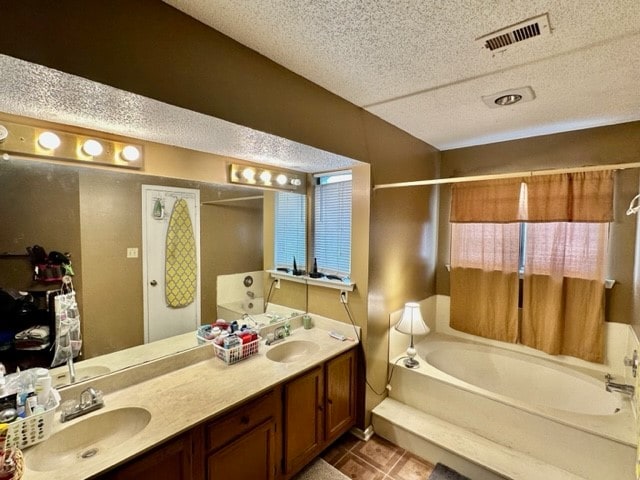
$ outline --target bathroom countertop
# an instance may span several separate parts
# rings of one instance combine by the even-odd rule
[[[51,471],[37,471],[37,465],[32,457],[35,447],[25,448],[24,453],[27,468],[22,479],[27,480],[85,479],[123,463],[177,435],[240,405],[248,399],[298,375],[304,371],[354,347],[358,340],[338,341],[327,334],[332,329],[350,337],[354,337],[353,329],[350,325],[313,315],[315,327],[311,329],[295,328],[285,342],[292,340],[307,340],[318,344],[320,348],[300,361],[281,363],[269,360],[265,353],[283,342],[269,348],[262,340],[259,353],[234,365],[228,365],[214,356],[213,348],[207,344],[199,348],[210,349],[210,358],[104,395],[105,407],[97,411],[63,424],[56,413],[55,424],[52,435],[89,417],[111,410],[126,407],[143,407],[151,413],[151,420],[144,429],[122,443],[87,459],[72,458],[67,466]],[[39,446],[56,439],[50,438]]]

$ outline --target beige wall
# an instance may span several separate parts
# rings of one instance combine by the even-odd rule
[[[447,177],[590,165],[636,162],[640,161],[640,121],[612,126],[583,130],[442,152],[442,176]],[[614,219],[610,232],[610,261],[609,276],[617,281],[613,289],[607,292],[607,320],[616,322],[640,324],[637,316],[632,316],[634,289],[634,268],[637,215],[629,216],[625,213],[630,201],[638,192],[639,177],[637,168],[616,172]],[[443,294],[449,294],[449,276],[444,264],[449,263],[449,230],[450,186],[441,186],[441,195],[437,279],[437,292]]]

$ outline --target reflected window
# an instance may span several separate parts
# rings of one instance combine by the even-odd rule
[[[275,202],[275,250],[274,254],[276,267],[292,269],[294,257],[298,269],[306,270],[306,196],[299,194],[288,192],[277,192]]]
[[[315,176],[313,257],[316,259],[319,271],[326,274],[336,274],[340,276],[349,276],[351,264],[352,179],[352,173],[348,171],[330,173]]]

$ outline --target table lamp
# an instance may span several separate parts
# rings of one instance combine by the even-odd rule
[[[395,325],[395,329],[399,332],[411,335],[411,341],[406,353],[407,357],[404,362],[404,365],[409,368],[415,368],[419,366],[419,362],[415,360],[416,352],[413,339],[414,335],[426,335],[431,331],[424,322],[421,313],[419,304],[415,302],[410,302],[405,304],[403,312],[400,321]]]

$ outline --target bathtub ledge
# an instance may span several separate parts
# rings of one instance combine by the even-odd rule
[[[426,444],[432,444],[445,451],[442,458],[430,458],[431,461],[442,461],[464,474],[477,478],[491,479],[496,478],[516,478],[520,480],[538,480],[542,478],[558,480],[580,480],[579,476],[514,449],[508,448],[460,427],[406,405],[391,398],[387,398],[373,409],[373,425],[377,434],[389,440],[400,444],[420,457],[422,448],[429,448]],[[452,459],[451,454],[463,461]]]

